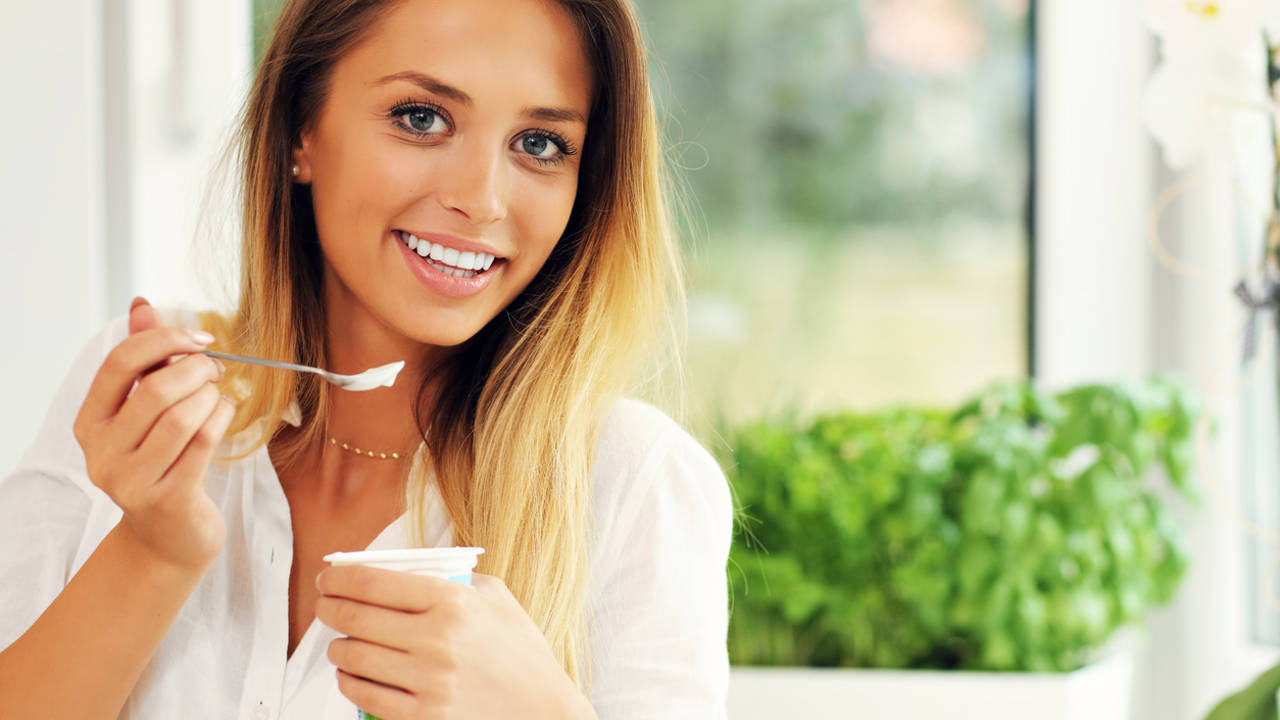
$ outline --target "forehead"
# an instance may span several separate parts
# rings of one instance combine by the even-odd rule
[[[359,44],[337,62],[334,81],[356,83],[368,88],[385,75],[416,70],[460,89],[482,104],[499,103],[522,106],[556,106],[577,109],[585,116],[589,107],[592,75],[579,32],[571,16],[554,0],[405,0],[381,17]]]

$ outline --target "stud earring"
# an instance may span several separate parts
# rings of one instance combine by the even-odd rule
[[[296,179],[300,174],[300,166],[297,164],[293,164],[291,168],[291,173]]]

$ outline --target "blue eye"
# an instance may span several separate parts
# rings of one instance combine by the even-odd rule
[[[574,155],[578,152],[567,140],[553,133],[545,131],[533,131],[520,136],[515,144],[519,151],[528,155],[541,164],[550,164],[563,162],[566,156]]]
[[[547,137],[536,135],[526,135],[522,140],[522,149],[532,156],[544,158],[553,156],[560,150]]]
[[[430,132],[439,116],[430,111],[418,111],[409,113],[405,116],[406,122],[412,129],[421,132]]]
[[[401,103],[391,110],[391,116],[398,126],[416,135],[430,135],[439,134],[448,130],[448,122],[443,114],[438,110],[420,103]]]

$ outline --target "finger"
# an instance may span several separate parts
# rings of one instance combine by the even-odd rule
[[[159,312],[141,295],[132,301],[129,313],[129,336],[143,331],[163,325]]]
[[[121,407],[115,417],[110,420],[114,440],[127,450],[132,450],[138,447],[164,412],[208,384],[218,382],[223,374],[222,366],[214,359],[202,354],[192,354],[184,357],[178,362],[151,373],[142,378]]]
[[[235,407],[231,400],[222,395],[214,411],[193,437],[177,460],[166,473],[166,478],[187,478],[194,479],[203,477],[216,449],[223,438],[234,416]]]
[[[332,640],[327,651],[328,659],[338,668],[352,675],[412,693],[420,686],[424,674],[419,663],[408,652],[348,637]]]
[[[133,335],[146,330],[163,326],[163,320],[157,310],[143,297],[139,296],[135,298],[131,304],[129,315],[129,335]],[[163,367],[172,362],[176,356],[172,356],[143,370],[143,375]]]
[[[415,575],[410,573],[363,566],[331,566],[319,573],[317,577],[317,587],[324,595],[345,598],[368,604],[410,612],[425,612],[437,604],[462,593],[471,592],[471,588],[461,583],[430,576]]]
[[[116,414],[138,378],[145,370],[162,362],[171,355],[199,352],[212,343],[212,337],[202,331],[188,330],[172,327],[159,327],[142,331],[125,339],[109,353],[95,376],[82,407],[78,420],[93,423],[102,422]]]
[[[404,651],[410,651],[420,644],[424,632],[423,619],[420,615],[357,602],[345,599],[322,596],[316,600],[315,613],[317,619],[340,634],[393,649]]]
[[[203,387],[172,406],[161,414],[131,458],[139,476],[158,479],[165,475],[176,461],[201,427],[208,421],[222,399],[217,387],[207,382]]]
[[[383,720],[399,720],[415,717],[416,700],[412,695],[402,690],[382,685],[350,674],[337,669],[338,688],[356,707]]]

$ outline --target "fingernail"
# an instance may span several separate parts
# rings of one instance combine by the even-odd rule
[[[202,345],[207,345],[212,344],[215,340],[214,336],[202,330],[192,329],[188,331],[188,335],[196,342]]]
[[[226,368],[224,364],[218,359],[214,358],[214,362],[219,370],[219,381],[225,376]]]
[[[142,296],[136,296],[132,301],[130,307],[130,313],[135,309],[141,305],[149,305],[148,301]]]

